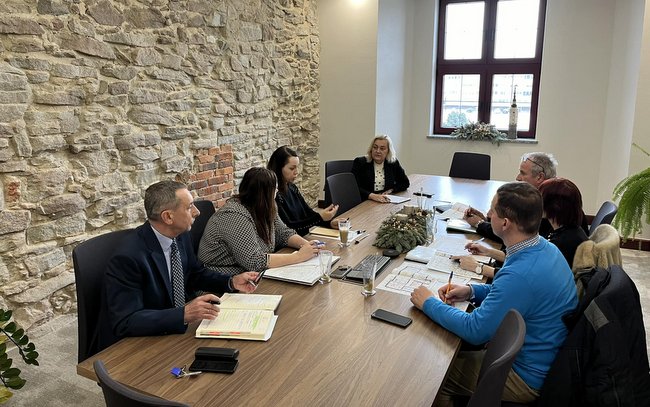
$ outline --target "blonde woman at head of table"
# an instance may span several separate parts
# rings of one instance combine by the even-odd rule
[[[392,141],[388,135],[378,135],[373,138],[368,149],[366,156],[356,157],[353,163],[352,172],[355,176],[360,193],[363,200],[369,199],[381,203],[389,203],[390,199],[386,195],[400,192],[406,190],[410,186],[410,182],[404,170],[400,164]]]

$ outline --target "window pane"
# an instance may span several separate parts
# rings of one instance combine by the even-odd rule
[[[490,123],[496,126],[500,130],[508,130],[509,111],[512,101],[512,96],[516,84],[516,101],[518,109],[517,131],[528,131],[529,129],[533,78],[532,74],[501,74],[493,76],[492,101],[490,112]]]
[[[442,127],[453,128],[461,126],[470,122],[476,122],[478,118],[478,105],[479,95],[480,75],[476,74],[470,75],[443,75],[442,103],[440,123]]]
[[[482,56],[482,51],[484,11],[484,2],[469,2],[467,3],[460,3],[448,4],[446,8],[446,14],[444,56],[445,60],[454,59],[480,59]]]
[[[497,7],[497,14],[495,34],[495,45],[494,58],[534,58],[536,46],[539,5],[539,0],[499,0]]]

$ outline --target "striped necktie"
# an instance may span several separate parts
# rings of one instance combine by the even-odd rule
[[[180,253],[175,239],[172,240],[170,259],[173,290],[174,306],[178,308],[180,307],[184,307],[185,303],[184,284],[184,278],[183,273]]]

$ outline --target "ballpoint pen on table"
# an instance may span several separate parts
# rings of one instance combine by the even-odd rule
[[[356,239],[355,244],[359,244],[360,241],[363,240],[369,236],[369,234],[366,234]]]

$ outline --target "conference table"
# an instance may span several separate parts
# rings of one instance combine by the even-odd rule
[[[282,302],[277,310],[278,318],[272,337],[267,342],[255,341],[193,338],[197,324],[191,324],[183,335],[126,338],[77,365],[77,374],[96,381],[92,363],[102,359],[113,379],[145,393],[195,406],[293,405],[308,406],[384,406],[388,405],[431,406],[460,345],[459,337],[437,325],[411,304],[408,296],[381,290],[368,299],[362,295],[360,285],[338,280],[322,285],[306,286],[267,279],[263,279],[255,293],[282,294]],[[413,192],[435,193],[435,200],[465,203],[487,212],[496,189],[504,182],[475,180],[415,174],[410,176],[411,188],[397,195],[414,198]],[[387,204],[365,201],[340,216],[350,217],[353,229],[364,229],[371,233],[369,237],[343,249],[332,239],[326,239],[327,248],[340,258],[338,265],[354,265],[368,254],[381,253],[374,245],[375,232],[386,217],[402,208],[403,204]],[[190,366],[196,349],[203,346],[236,348],[240,350],[239,365],[234,374],[216,374],[208,373],[177,379],[169,373],[172,367]],[[413,323],[405,329],[369,318],[378,307],[413,318]],[[390,262],[379,278],[378,282],[404,260],[402,255]],[[444,226],[439,225],[438,234],[446,234]],[[405,204],[415,204],[413,199]]]

